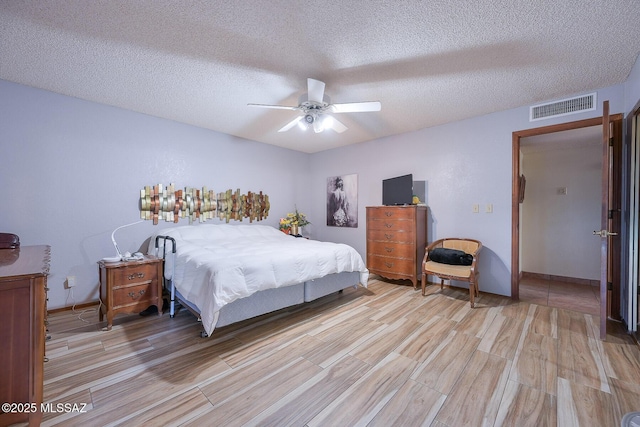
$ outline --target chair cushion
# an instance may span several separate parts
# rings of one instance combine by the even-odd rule
[[[473,260],[473,256],[464,252],[460,250],[445,248],[434,248],[429,254],[429,259],[435,262],[451,265],[459,265],[468,266],[472,264]]]
[[[425,273],[440,277],[453,278],[468,279],[471,274],[471,270],[470,266],[451,265],[439,263],[432,261],[426,261],[424,268]]]

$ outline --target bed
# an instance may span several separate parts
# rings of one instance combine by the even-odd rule
[[[166,287],[171,293],[170,315],[174,315],[174,302],[179,302],[199,316],[206,334],[210,336],[216,328],[287,307],[311,301],[334,292],[360,285],[366,287],[369,273],[359,253],[346,244],[323,242],[290,236],[270,226],[258,225],[201,224],[162,229],[149,240],[148,253],[165,258],[164,266]]]

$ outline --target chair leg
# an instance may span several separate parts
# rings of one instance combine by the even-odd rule
[[[441,279],[441,290],[443,290],[444,280],[445,279]]]
[[[422,295],[425,296],[426,288],[426,274],[424,273],[422,273],[421,288],[422,286]]]
[[[473,282],[470,282],[469,284],[470,302],[471,308],[474,308],[475,302],[475,296],[476,292],[475,285]]]

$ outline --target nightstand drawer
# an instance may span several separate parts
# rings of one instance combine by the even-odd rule
[[[129,266],[126,268],[120,268],[114,271],[114,278],[116,283],[121,286],[133,283],[147,282],[156,279],[156,273],[157,269],[155,265],[149,264]],[[115,285],[114,289],[118,287]]]
[[[152,282],[149,281],[148,283],[131,285],[129,286],[114,287],[113,292],[113,304],[114,308],[135,304],[145,301],[149,301],[153,297],[155,297],[155,293],[152,287]]]

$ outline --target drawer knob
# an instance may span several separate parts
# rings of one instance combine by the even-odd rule
[[[393,267],[393,263],[387,262],[385,262],[385,265],[389,268]]]
[[[140,297],[145,294],[145,290],[141,290],[136,293],[134,292],[133,291],[128,293],[129,297],[133,298],[131,299],[136,299]]]
[[[393,227],[393,223],[385,223],[385,225],[384,223],[385,227],[389,228]]]
[[[391,217],[393,214],[394,213],[390,211],[386,211],[385,214],[387,217]]]
[[[393,234],[389,234],[385,233],[385,237],[389,240],[391,240],[393,236]]]
[[[144,278],[145,274],[146,273],[139,272],[141,273],[136,273],[128,275],[128,280],[133,280],[137,278]]]
[[[385,247],[385,251],[388,253],[389,253],[393,252],[393,248],[389,247]]]

